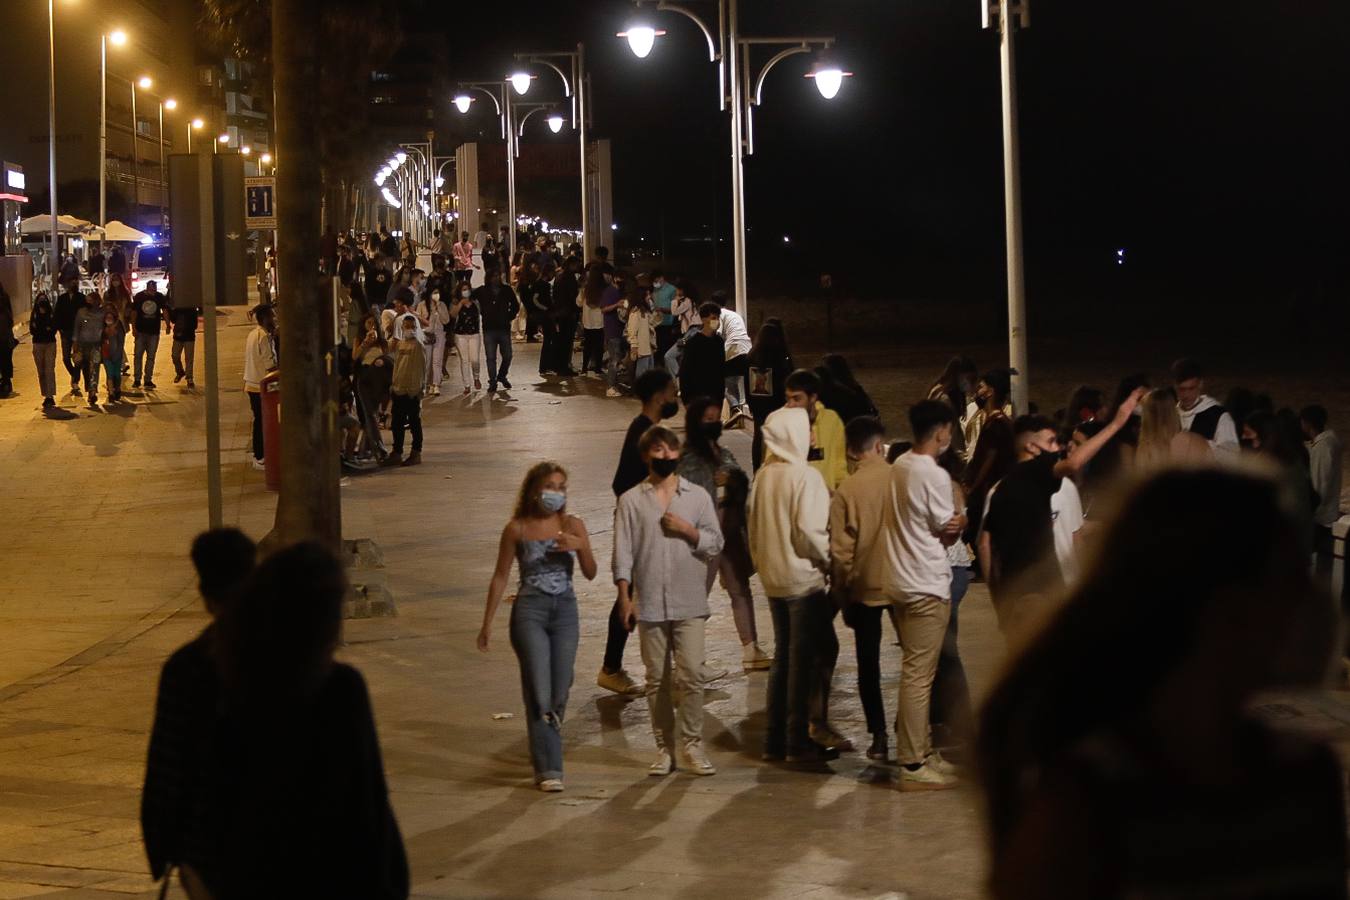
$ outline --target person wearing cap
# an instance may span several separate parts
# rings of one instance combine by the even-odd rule
[[[160,328],[165,324],[166,314],[163,295],[159,294],[156,280],[149,280],[145,288],[134,296],[134,335],[133,388],[141,388],[144,371],[144,389],[153,391],[156,386],[153,381],[154,364],[160,336]]]

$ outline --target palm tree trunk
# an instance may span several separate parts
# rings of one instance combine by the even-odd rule
[[[322,182],[318,104],[313,101],[320,93],[320,69],[314,30],[322,12],[323,0],[273,0],[272,31],[278,176],[278,247],[279,283],[286,287],[279,292],[282,480],[273,533],[279,547],[301,539],[315,539],[338,551],[341,543],[340,478],[336,420],[337,370],[334,348],[329,280],[316,274],[320,250]]]

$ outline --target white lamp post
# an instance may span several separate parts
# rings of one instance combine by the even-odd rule
[[[133,180],[133,206],[132,211],[133,227],[137,226],[139,219],[139,164],[138,139],[137,88],[148,91],[153,85],[152,79],[147,76],[143,76],[131,83],[131,137]]]
[[[743,156],[753,153],[753,107],[760,105],[764,81],[770,69],[787,57],[816,50],[825,51],[834,45],[833,37],[740,37],[738,22],[738,0],[715,0],[717,13],[716,29],[682,4],[661,0],[635,0],[637,6],[653,5],[657,10],[679,13],[694,22],[703,34],[707,43],[710,61],[719,63],[719,109],[726,109],[729,95],[731,119],[733,275],[736,308],[749,324],[746,272],[746,237]],[[656,38],[665,33],[646,23],[636,23],[620,34],[640,59],[650,55]],[[818,90],[825,99],[833,99],[848,73],[828,63],[819,66],[808,76],[815,78]],[[776,46],[782,48],[763,65],[752,79],[750,73],[751,49],[758,46]]]
[[[564,96],[572,100],[573,127],[577,129],[580,150],[579,165],[580,169],[582,246],[584,259],[589,259],[593,250],[593,244],[599,244],[599,236],[593,233],[589,216],[589,193],[587,180],[590,118],[589,78],[585,70],[585,53],[583,44],[578,43],[575,51],[515,54],[518,60],[546,66],[558,74],[564,86]],[[554,117],[549,117],[549,126],[556,134],[561,130],[562,124],[560,116],[558,126],[554,128]],[[565,71],[559,62],[566,60],[569,71]]]
[[[173,111],[177,106],[177,101],[172,98],[166,98],[159,103],[159,142],[161,179],[160,186],[160,214],[161,232],[167,225],[165,197],[167,190],[167,174],[165,154],[164,123],[164,114],[165,110]]]
[[[1009,342],[1009,366],[1015,370],[1012,380],[1012,404],[1017,413],[1027,413],[1029,392],[1025,286],[1023,266],[1019,144],[1013,31],[1029,26],[1029,0],[1002,0],[991,5],[982,0],[982,23],[985,29],[997,27],[1000,33],[1001,86],[1005,189],[1005,217]]]
[[[99,217],[101,226],[106,225],[107,220],[106,201],[107,169],[107,47],[110,42],[115,46],[124,46],[128,39],[125,31],[118,29],[111,32],[100,35],[100,136]]]

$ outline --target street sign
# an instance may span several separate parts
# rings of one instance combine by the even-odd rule
[[[262,177],[248,177],[244,178],[245,188],[245,224],[248,229],[275,229],[277,224],[275,200],[276,178],[268,176]]]

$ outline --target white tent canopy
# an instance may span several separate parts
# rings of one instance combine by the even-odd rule
[[[99,233],[102,229],[90,222],[70,215],[58,215],[58,233],[75,234]],[[52,231],[50,214],[40,214],[21,221],[21,234],[48,234]]]
[[[122,241],[144,243],[152,240],[150,235],[125,224],[118,220],[110,220],[104,227],[104,240],[118,242]]]

